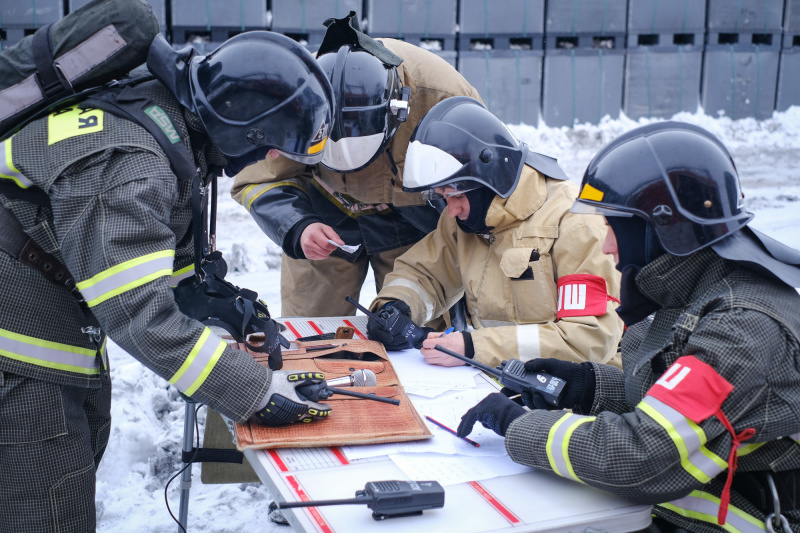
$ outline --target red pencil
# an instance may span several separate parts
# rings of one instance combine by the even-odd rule
[[[441,428],[456,436],[458,436],[457,432],[437,421],[433,419],[430,416],[426,416],[425,418]],[[470,444],[476,447],[480,447],[480,444],[465,437],[459,437],[460,438]]]

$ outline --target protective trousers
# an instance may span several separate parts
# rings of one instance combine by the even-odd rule
[[[408,245],[385,252],[369,256],[364,254],[353,263],[332,254],[327,259],[319,261],[293,259],[284,254],[281,267],[281,316],[321,317],[326,316],[348,316],[356,314],[356,308],[345,300],[345,296],[349,295],[357,301],[369,267],[373,269],[377,292],[381,290],[386,275],[393,270],[395,260],[412,246]]]
[[[108,373],[102,372],[99,389],[63,386],[0,371],[0,533],[88,532],[96,529],[95,490],[95,475],[109,438],[111,419],[110,413],[111,389]]]

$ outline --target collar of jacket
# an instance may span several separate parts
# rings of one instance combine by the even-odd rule
[[[736,269],[736,264],[722,259],[710,248],[705,248],[688,256],[679,257],[667,253],[642,268],[636,278],[636,283],[641,293],[656,303],[663,309],[685,307],[723,278]]]
[[[486,218],[486,225],[495,228],[494,232],[502,231],[508,227],[528,218],[543,205],[547,197],[547,185],[546,178],[540,173],[528,165],[524,165],[516,188],[508,198],[503,198],[496,196],[489,208]]]

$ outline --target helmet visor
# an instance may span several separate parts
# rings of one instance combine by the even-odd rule
[[[334,171],[341,172],[351,172],[365,166],[373,160],[384,144],[384,135],[382,131],[371,135],[352,137],[344,137],[338,140],[329,139],[321,161],[322,165]]]
[[[461,171],[464,167],[457,159],[448,153],[438,148],[415,140],[409,144],[406,154],[403,179],[405,189],[417,191],[432,189],[446,184],[447,180]]]
[[[426,190],[421,192],[421,196],[424,201],[432,201],[450,198],[456,196],[462,195],[466,193],[474,190],[479,187],[477,183],[470,181],[459,181],[450,183],[444,186]]]

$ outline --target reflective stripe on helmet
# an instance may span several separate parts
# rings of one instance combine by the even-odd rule
[[[574,472],[568,453],[569,440],[576,429],[581,425],[585,423],[594,421],[597,418],[593,416],[586,416],[566,413],[551,427],[546,444],[546,449],[549,463],[554,472],[559,475],[583,483]]]
[[[95,350],[44,340],[0,329],[0,355],[14,360],[52,369],[60,370],[87,375],[99,374],[101,362]]]
[[[171,276],[174,262],[175,250],[166,250],[153,253],[121,263],[100,273],[85,281],[77,283],[77,287],[90,307],[95,306],[113,297],[143,285],[162,276]]]
[[[646,396],[636,407],[665,429],[668,435],[673,442],[680,457],[681,465],[685,471],[702,483],[706,483],[728,468],[728,463],[704,447],[707,440],[705,433],[699,426],[671,407],[651,396]]]
[[[464,166],[454,156],[436,147],[422,143],[418,141],[414,141],[409,144],[406,154],[403,179],[404,188],[416,190],[428,189],[443,185],[448,178],[460,170]]]
[[[193,394],[204,382],[218,361],[225,349],[227,344],[210,330],[206,327],[184,362],[178,370],[169,381],[187,395]]]
[[[666,503],[658,504],[658,506],[690,519],[711,524],[718,525],[718,516],[720,505],[720,499],[714,495],[694,489],[688,496]],[[729,504],[728,513],[725,525],[718,526],[731,533],[752,533],[765,531],[764,521],[750,515],[741,509]]]
[[[13,138],[12,138],[2,142],[2,148],[0,148],[0,178],[9,179],[15,182],[18,187],[25,188],[31,187],[34,184],[23,175],[13,164],[12,149],[12,142]]]

